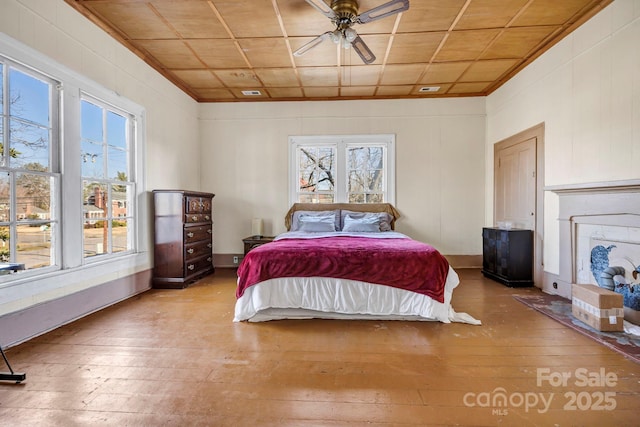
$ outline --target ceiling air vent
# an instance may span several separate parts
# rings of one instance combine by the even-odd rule
[[[243,90],[242,93],[245,96],[260,96],[263,94],[258,90]]]
[[[419,90],[420,93],[434,92],[438,92],[440,89],[440,87],[438,86],[428,86],[426,87],[421,87]]]

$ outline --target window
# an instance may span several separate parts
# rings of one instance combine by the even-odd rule
[[[298,136],[290,138],[290,202],[327,203],[339,202],[364,203],[395,202],[394,186],[394,135],[360,135],[356,136]]]
[[[59,256],[55,244],[59,237],[59,216],[56,210],[60,197],[58,149],[59,83],[42,74],[0,56],[0,262],[24,263],[25,269],[37,269],[57,265]]]
[[[130,180],[133,175],[130,144],[135,135],[133,117],[129,114],[99,101],[85,96],[81,102],[81,160],[83,211],[83,252],[85,258],[114,253],[132,251],[133,220],[132,199],[135,192],[134,182]]]
[[[7,283],[15,281],[38,290],[55,289],[61,283],[47,275],[60,269],[70,275],[65,277],[83,278],[84,270],[109,271],[146,265],[149,261],[147,248],[148,230],[139,224],[144,220],[147,206],[144,200],[143,160],[144,130],[144,108],[59,64],[0,32],[0,262],[23,263],[25,269],[13,274],[0,274],[0,289]]]

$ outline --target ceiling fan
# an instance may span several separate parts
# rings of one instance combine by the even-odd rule
[[[352,27],[355,24],[364,24],[408,10],[409,6],[409,0],[392,0],[368,11],[358,14],[358,0],[332,0],[330,6],[323,0],[304,0],[312,6],[329,18],[336,26],[335,30],[326,32],[318,36],[295,51],[292,55],[301,56],[327,39],[331,39],[334,43],[339,44],[346,49],[353,47],[354,51],[358,54],[364,63],[369,64],[375,61],[376,57],[366,44]]]

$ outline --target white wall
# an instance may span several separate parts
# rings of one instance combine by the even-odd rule
[[[476,255],[481,253],[481,229],[484,219],[484,172],[485,98],[454,98],[448,99],[311,102],[200,104],[200,128],[202,148],[202,188],[216,194],[214,204],[215,254],[242,253],[242,238],[251,235],[251,218],[258,217],[265,219],[265,234],[277,234],[284,231],[284,215],[289,208],[288,193],[288,136],[293,135],[343,134],[396,134],[396,205],[403,217],[397,222],[397,230],[435,246],[446,255]]]
[[[487,98],[487,130],[486,183],[493,183],[493,144],[507,137],[540,123],[545,122],[545,185],[575,184],[640,178],[640,0],[617,0],[539,58],[506,84]],[[556,274],[559,268],[558,199],[548,190],[545,194],[544,235],[544,259],[545,271]],[[491,192],[487,189],[486,217],[489,222],[493,218]]]
[[[197,111],[197,103],[173,85],[107,34],[61,0],[0,0],[0,31],[48,57],[51,61],[76,72],[144,107],[146,111],[146,146],[143,151],[146,156],[146,171],[142,171],[148,190],[156,188],[186,188],[198,190],[200,183],[200,165]],[[95,287],[101,284],[128,277],[152,267],[151,243],[152,235],[150,219],[142,233],[146,238],[141,247],[143,253],[111,263],[94,264],[56,275],[19,282],[3,287],[0,293],[0,315],[12,312]],[[140,214],[151,219],[146,200],[140,200]],[[96,301],[96,306],[109,303]]]

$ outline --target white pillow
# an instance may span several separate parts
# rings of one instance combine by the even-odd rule
[[[349,215],[344,216],[344,222],[343,226],[342,231],[347,232],[381,232],[379,218],[376,216],[365,216],[360,218]]]
[[[307,215],[309,216],[301,215],[299,218],[299,229],[296,231],[311,232],[332,232],[336,231],[335,224],[335,215],[331,214],[331,215],[320,216],[316,215]]]
[[[339,230],[340,224],[340,217],[339,210],[317,211],[309,211],[301,210],[299,211],[295,211],[292,216],[290,231],[299,231],[301,225],[300,220],[301,217],[309,217],[318,216],[322,217],[327,216],[333,216],[334,220],[334,231]]]
[[[347,210],[341,210],[341,218],[342,228],[344,232],[345,218],[350,215],[352,219],[375,218],[378,220],[379,230],[377,231],[392,231],[391,222],[393,218],[391,215],[385,212],[359,212]]]

